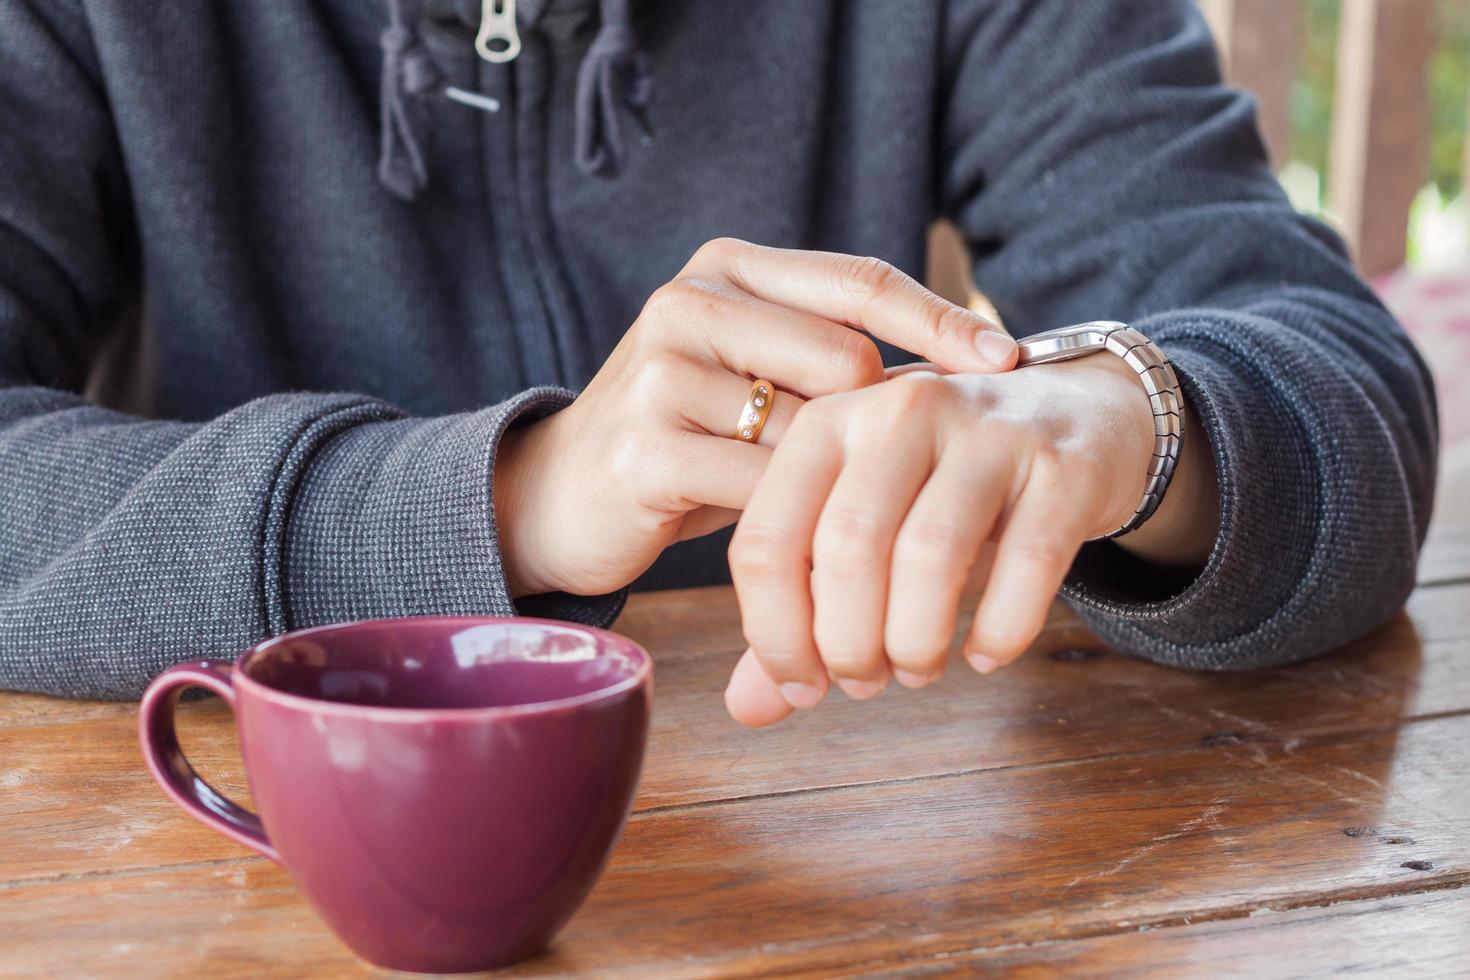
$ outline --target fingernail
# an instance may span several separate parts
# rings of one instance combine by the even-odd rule
[[[933,681],[936,675],[926,675],[898,668],[893,668],[893,675],[896,681],[905,688],[918,689],[924,687]]]
[[[883,690],[885,682],[881,680],[869,681],[842,679],[837,682],[839,686],[848,697],[854,700],[866,700],[875,696]]]
[[[821,700],[823,696],[823,690],[813,685],[795,682],[786,682],[779,685],[780,692],[784,700],[795,709],[809,709],[815,707]]]
[[[980,674],[988,674],[993,672],[1001,666],[997,661],[986,655],[977,653],[967,655],[966,658],[969,664]]]
[[[1004,366],[1009,364],[1016,351],[1016,342],[1001,330],[986,328],[981,330],[976,334],[975,343],[978,350],[985,359],[999,366]]]

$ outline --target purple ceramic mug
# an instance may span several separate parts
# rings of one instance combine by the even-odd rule
[[[236,663],[209,661],[181,664],[158,675],[143,697],[139,722],[144,755],[152,774],[168,795],[198,819],[283,865],[324,920],[359,956],[387,968],[419,972],[466,972],[507,964],[541,950],[588,894],[621,832],[640,774],[651,706],[652,664],[647,652],[625,638],[597,629],[534,619],[408,618],[308,629],[274,638],[249,649]],[[180,751],[173,714],[180,692],[192,685],[212,690],[232,705],[257,816],[228,800],[200,778]]]

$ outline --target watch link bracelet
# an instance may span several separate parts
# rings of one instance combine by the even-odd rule
[[[1143,496],[1133,515],[1118,528],[1100,538],[1114,538],[1136,529],[1156,511],[1170,483],[1180,455],[1183,425],[1183,401],[1176,375],[1167,357],[1141,333],[1123,323],[1114,321],[1094,321],[1047,331],[1017,340],[1019,353],[1018,367],[1071,360],[1105,351],[1120,358],[1138,374],[1153,409],[1155,440]]]

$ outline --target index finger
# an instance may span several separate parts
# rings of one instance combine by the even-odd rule
[[[950,372],[991,373],[1012,369],[1018,356],[1015,342],[1000,326],[975,313],[939,297],[893,265],[875,257],[767,247],[732,239],[719,239],[703,247],[690,262],[690,267],[707,273],[720,272],[746,292],[771,302],[802,310],[866,331],[872,336],[919,355]]]

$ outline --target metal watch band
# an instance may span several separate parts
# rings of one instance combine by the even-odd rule
[[[1155,442],[1142,498],[1133,515],[1117,529],[1096,539],[1117,537],[1138,528],[1157,510],[1170,483],[1180,455],[1183,427],[1183,402],[1176,375],[1167,357],[1141,333],[1123,323],[1114,321],[1092,321],[1041,333],[1017,340],[1020,351],[1018,367],[1069,360],[1105,351],[1119,357],[1137,372],[1153,409]]]

